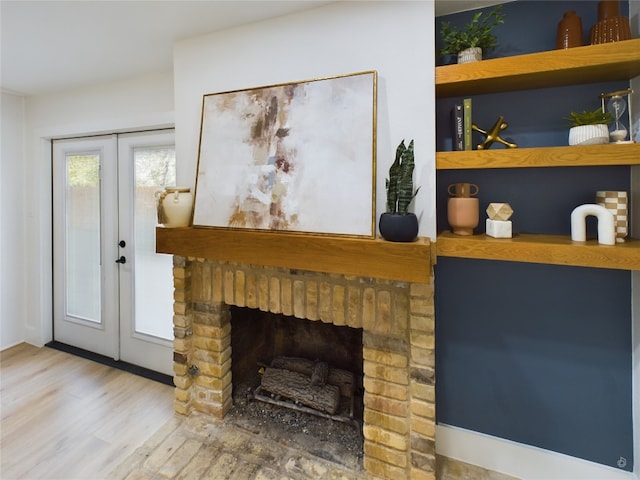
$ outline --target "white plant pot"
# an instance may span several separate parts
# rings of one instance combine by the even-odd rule
[[[482,60],[482,49],[479,47],[473,47],[464,50],[458,53],[458,58],[457,63],[465,63],[474,62]]]
[[[599,124],[597,125],[584,125],[572,127],[569,132],[569,145],[589,145],[604,144],[609,142],[609,133],[607,125],[603,124]]]

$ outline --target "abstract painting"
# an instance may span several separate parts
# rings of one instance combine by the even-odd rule
[[[194,226],[370,237],[375,236],[376,71],[371,71],[314,80],[204,95],[203,102],[194,209]]]

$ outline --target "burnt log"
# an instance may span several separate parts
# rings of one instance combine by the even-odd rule
[[[271,367],[288,370],[312,377],[314,367],[316,362],[303,358],[297,357],[289,357],[281,356],[273,359],[271,363]],[[346,370],[333,368],[329,367],[327,376],[326,383],[339,386],[341,395],[351,399],[355,381],[354,374]]]
[[[313,370],[314,362],[310,360],[304,358],[294,357],[287,357],[281,356],[279,357],[275,357],[271,363],[271,367],[275,368],[284,369],[296,372],[305,375],[311,376]]]
[[[261,385],[262,389],[276,395],[280,395],[314,409],[334,415],[337,412],[340,400],[340,390],[337,386],[327,384],[323,386],[312,385],[310,376],[297,372],[279,368],[267,367],[262,376]]]
[[[328,375],[329,367],[327,363],[318,361],[314,364],[311,375],[311,384],[315,386],[322,386],[326,384]]]

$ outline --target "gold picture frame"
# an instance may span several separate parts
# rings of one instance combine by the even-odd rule
[[[377,73],[373,71],[203,95],[203,100],[194,207],[193,225],[199,227],[364,237],[375,238],[376,133]]]

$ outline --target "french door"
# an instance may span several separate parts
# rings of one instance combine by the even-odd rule
[[[172,375],[173,304],[172,256],[155,254],[155,228],[157,221],[154,195],[168,185],[175,185],[175,151],[173,130],[157,131],[60,140],[53,141],[54,299],[54,340],[102,355],[163,373]]]

